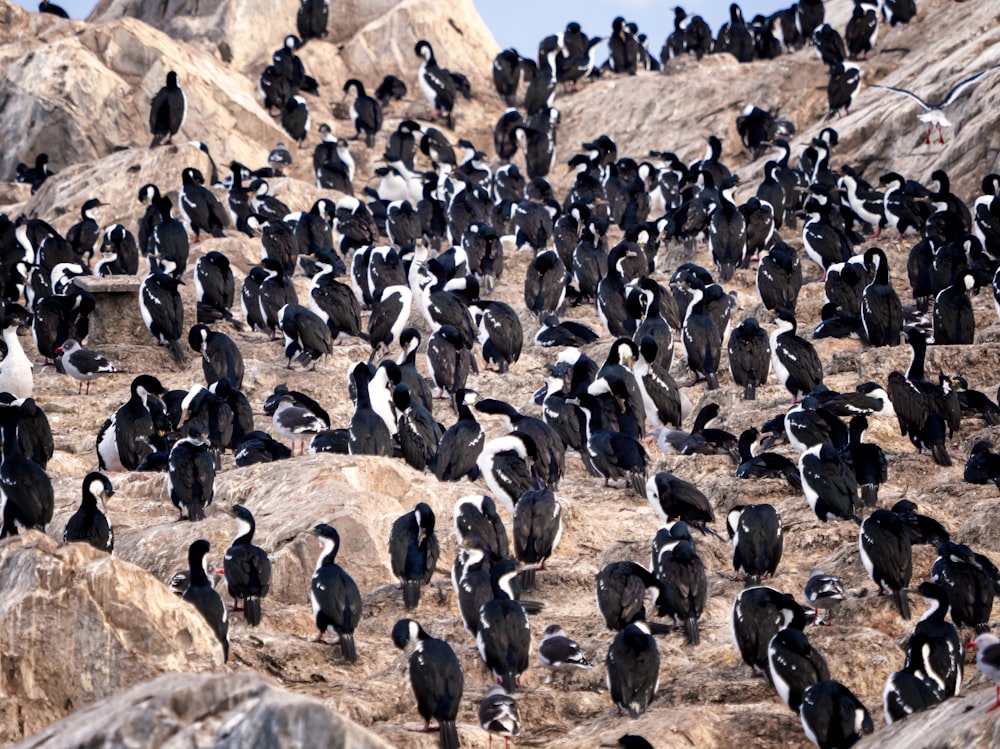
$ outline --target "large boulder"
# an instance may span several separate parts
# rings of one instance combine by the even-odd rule
[[[222,648],[198,611],[180,600],[144,570],[81,543],[63,545],[39,532],[27,531],[0,544],[0,647],[4,665],[0,673],[0,734],[4,741],[18,740],[89,703],[164,673],[178,671],[205,672],[222,667]]]
[[[18,145],[0,152],[0,179],[12,180],[17,162],[32,162],[36,153],[48,152],[51,166],[57,172],[72,164],[93,161],[123,147],[147,147],[150,141],[148,126],[150,100],[165,83],[167,71],[175,70],[187,98],[187,117],[178,137],[179,141],[195,139],[208,143],[218,154],[225,148],[226,157],[256,164],[263,161],[274,142],[283,138],[282,132],[257,102],[252,82],[193,46],[182,45],[156,29],[128,17],[111,23],[86,26],[76,34],[0,45],[0,57],[7,65],[0,83],[0,142]]]
[[[330,710],[317,700],[285,692],[255,673],[241,672],[236,674],[197,675],[188,673],[166,674],[81,710],[52,725],[17,746],[38,749],[57,749],[86,746],[212,746],[218,749],[288,749],[294,747],[325,747],[341,749],[380,749],[387,746],[382,740]]]

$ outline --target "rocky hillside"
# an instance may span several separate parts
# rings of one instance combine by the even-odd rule
[[[388,636],[404,608],[388,567],[386,541],[393,520],[421,500],[435,508],[442,551],[438,570],[415,615],[429,632],[452,643],[466,671],[466,691],[458,721],[464,747],[487,746],[475,714],[489,679],[460,621],[448,574],[456,549],[450,517],[457,497],[487,491],[484,482],[445,484],[389,459],[312,455],[281,464],[236,468],[226,455],[207,519],[196,526],[176,522],[163,474],[116,473],[109,513],[117,533],[114,557],[58,545],[67,519],[79,504],[81,478],[96,467],[95,436],[103,421],[125,400],[134,374],[152,372],[170,389],[203,382],[197,359],[180,368],[154,345],[102,347],[123,373],[95,382],[89,397],[75,395],[75,383],[42,364],[29,339],[23,339],[35,366],[35,396],[51,421],[57,449],[48,469],[56,489],[56,514],[45,535],[33,532],[0,544],[0,743],[73,748],[92,735],[95,745],[120,745],[147,734],[155,744],[259,746],[263,734],[285,747],[343,733],[346,746],[432,747],[437,739],[410,731],[420,725],[401,655]],[[15,165],[45,150],[56,173],[33,197],[24,185],[0,182],[0,212],[42,217],[62,232],[70,227],[86,197],[100,197],[99,222],[136,227],[138,186],[150,181],[174,192],[187,165],[210,173],[209,157],[186,141],[203,140],[220,166],[235,159],[256,167],[284,134],[256,94],[257,76],[294,25],[295,2],[103,0],[87,23],[33,15],[0,0],[0,180],[13,180]],[[533,634],[558,621],[598,666],[563,685],[552,684],[534,659],[517,694],[523,725],[520,746],[593,747],[628,733],[645,735],[655,747],[809,747],[799,721],[761,679],[749,677],[729,638],[729,606],[743,584],[733,580],[729,545],[707,537],[697,543],[711,576],[700,647],[688,647],[679,633],[660,638],[660,689],[650,709],[635,722],[614,716],[603,677],[610,639],[593,605],[594,574],[611,560],[645,560],[659,520],[647,501],[589,477],[572,453],[559,492],[565,527],[561,545],[534,594],[546,609],[532,620]],[[971,205],[983,174],[1000,170],[1000,74],[988,78],[950,108],[946,145],[925,146],[915,104],[876,88],[862,87],[850,115],[826,123],[825,70],[809,48],[774,61],[740,65],[726,56],[671,63],[665,73],[601,78],[555,100],[562,113],[558,164],[598,134],[612,135],[621,154],[643,158],[651,148],[697,159],[709,134],[725,136],[724,159],[755,189],[763,165],[740,148],[734,118],[752,102],[792,119],[796,152],[829,123],[841,133],[835,164],[854,164],[872,182],[888,168],[925,181],[936,167],[950,170],[954,190]],[[668,470],[699,485],[714,504],[718,532],[729,507],[754,501],[775,504],[788,528],[783,561],[771,585],[799,596],[813,564],[841,577],[850,594],[833,625],[808,632],[836,678],[849,686],[872,712],[877,728],[869,746],[914,746],[924,731],[937,731],[934,746],[990,747],[996,724],[984,715],[994,691],[969,660],[961,698],[885,730],[880,698],[887,675],[903,666],[903,646],[911,629],[875,591],[858,558],[856,525],[819,522],[802,497],[781,480],[738,481],[728,457],[657,455],[649,472]],[[474,98],[458,100],[456,132],[492,155],[492,127],[505,107],[488,82],[497,48],[469,0],[341,2],[326,40],[309,42],[300,53],[322,96],[308,99],[314,127],[287,178],[271,180],[272,191],[294,210],[307,210],[318,196],[341,197],[315,188],[308,165],[320,121],[346,136],[351,130],[341,92],[346,77],[359,76],[371,90],[388,72],[401,76],[411,93],[388,109],[384,136],[404,117],[430,121],[415,79],[414,42],[427,37],[444,65],[469,75]],[[904,86],[934,100],[969,73],[1000,63],[1000,18],[987,0],[929,0],[907,27],[882,28],[864,82]],[[187,565],[186,548],[197,537],[209,539],[218,564],[236,528],[223,509],[238,500],[255,513],[259,543],[273,556],[274,580],[258,630],[233,617],[229,664],[194,611],[168,594],[162,582]],[[951,530],[955,538],[1000,562],[1000,508],[995,487],[963,484],[961,464],[975,440],[1000,438],[1000,430],[969,418],[948,445],[956,466],[940,469],[899,435],[895,419],[873,424],[869,434],[889,455],[889,483],[882,488],[883,507],[906,495]],[[258,334],[228,330],[248,362],[244,388],[259,428],[272,431],[260,405],[279,382],[313,395],[342,427],[351,417],[345,374],[370,348],[349,341],[311,372],[285,370],[280,344]],[[357,665],[348,668],[335,649],[316,644],[307,584],[320,547],[308,530],[321,521],[334,524],[345,540],[340,559],[365,594]],[[979,345],[932,348],[927,371],[964,374],[973,388],[996,393],[1000,330],[987,292],[975,298]],[[829,387],[842,390],[906,367],[909,351],[827,340],[817,342]],[[727,374],[720,390],[687,389],[695,407],[711,401],[723,406],[719,426],[737,434],[787,409],[788,393],[772,381],[747,405]],[[504,398],[526,411],[553,352],[530,346],[506,375],[482,371],[468,381],[483,397]],[[188,97],[188,118],[176,145],[148,150],[148,104],[170,70],[176,70]],[[193,245],[191,260],[212,249],[228,254],[239,282],[260,258],[260,241],[232,233]],[[510,255],[494,296],[516,306],[529,343],[539,326],[521,307],[528,252]],[[819,269],[807,262],[798,312],[804,331],[817,323],[824,296]],[[748,270],[738,271],[730,287],[739,297],[735,321],[753,314],[771,329]],[[906,302],[905,261],[913,241],[888,238],[880,244],[890,256],[894,283]],[[351,142],[359,173],[354,188],[376,184],[381,151]],[[703,244],[691,254],[671,244],[658,257],[660,283],[686,259],[712,265]],[[935,552],[924,546],[914,552],[914,583],[928,576]],[[829,17],[842,28],[851,9],[845,0],[829,0]],[[604,332],[594,309],[579,307],[566,314]],[[195,321],[191,270],[183,292],[188,323]],[[678,345],[672,372],[680,383],[691,379]],[[569,179],[560,165],[550,177],[561,198]],[[586,352],[601,362],[611,342],[606,335]],[[448,425],[455,417],[441,404],[435,416]],[[785,229],[783,239],[801,248],[799,233]],[[503,433],[502,423],[487,422],[488,437]],[[301,300],[309,279],[295,277]],[[361,728],[342,728],[341,715]]]

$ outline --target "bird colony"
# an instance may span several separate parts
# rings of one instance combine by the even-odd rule
[[[722,702],[735,725],[763,708],[764,719],[740,730],[757,745],[847,748],[872,732],[996,682],[997,702],[969,704],[977,713],[1000,706],[1000,643],[990,633],[1000,547],[971,509],[935,503],[934,493],[975,496],[977,512],[995,509],[1000,477],[997,392],[996,316],[1000,316],[1000,175],[981,170],[981,195],[956,196],[944,168],[927,174],[873,173],[839,153],[838,115],[850,112],[867,60],[880,54],[880,39],[900,27],[917,34],[923,21],[913,0],[856,1],[847,24],[832,25],[820,0],[747,21],[736,3],[719,31],[678,7],[661,49],[623,17],[586,33],[576,22],[541,40],[535,57],[503,49],[488,72],[450,69],[448,45],[418,40],[408,74],[318,82],[299,54],[324,38],[337,13],[321,0],[305,0],[257,82],[258,104],[287,135],[262,164],[244,165],[191,131],[184,76],[172,70],[148,104],[149,140],[130,149],[177,152],[212,170],[184,167],[178,184],[135,184],[140,221],[120,223],[94,183],[68,232],[22,208],[0,216],[4,359],[0,365],[2,537],[38,530],[129,558],[111,522],[142,472],[160,473],[147,523],[182,528],[185,551],[162,581],[203,615],[229,663],[257,664],[255,632],[277,638],[295,620],[298,650],[323,651],[320,681],[348,685],[367,663],[401,689],[379,719],[364,686],[345,710],[400,745],[428,745],[387,724],[434,732],[443,749],[491,743],[588,746],[728,745],[724,734],[696,733],[670,710]],[[629,154],[611,133],[563,123],[560,105],[599,89],[613,108],[616,80],[677,75],[677,65],[707,65],[716,54],[767,69],[785,56],[826,71],[829,117],[798,123],[763,104],[734,107],[729,116],[742,147],[725,152],[724,133],[707,134],[701,159],[668,150]],[[278,525],[282,512],[239,476],[280,477],[305,466],[342,470],[346,454],[421,482],[424,498],[384,522],[385,535],[369,544],[345,522],[345,499],[332,496],[298,533],[316,566],[295,582],[298,618],[272,616],[269,592],[279,578],[276,549],[264,548],[255,515]],[[70,405],[51,426],[46,401],[89,403],[128,384],[130,391],[89,424],[80,501],[63,513],[48,472]],[[141,282],[135,301],[150,347],[87,346],[99,304],[80,276],[131,276]],[[918,148],[947,148],[945,111],[1000,81],[1000,71],[986,67],[957,76],[943,96],[882,85],[887,108],[916,100],[928,129]],[[25,154],[16,176],[34,194],[61,180],[45,153]],[[310,204],[282,199],[293,170],[310,175],[319,196]],[[462,127],[473,110],[496,119],[493,144],[472,142]],[[379,558],[393,584],[358,585],[358,554]],[[490,77],[496,90],[474,91],[471,81]],[[224,527],[230,544],[208,541]]]

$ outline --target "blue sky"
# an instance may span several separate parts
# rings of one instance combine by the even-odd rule
[[[621,15],[638,24],[641,31],[649,35],[649,49],[657,56],[661,45],[672,28],[674,2],[665,0],[474,0],[475,5],[501,47],[516,47],[524,56],[535,57],[538,42],[545,36],[563,30],[569,21],[578,21],[588,36],[607,36],[614,17]],[[714,31],[728,19],[729,0],[702,0],[697,3],[689,1],[685,6],[689,12],[701,14]],[[741,6],[747,21],[758,13],[769,14],[778,9],[790,6],[793,0],[745,0]],[[95,5],[95,0],[54,0],[74,18],[84,18]],[[35,11],[39,3],[28,0],[14,0],[20,5]]]
[[[474,0],[476,6],[501,48],[514,47],[525,57],[535,57],[539,41],[546,36],[563,30],[568,22],[577,21],[588,36],[608,36],[613,18],[620,15],[638,24],[640,31],[648,35],[650,51],[657,57],[664,41],[673,27],[673,6],[680,3],[691,14],[700,14],[709,24],[714,32],[728,19],[730,0],[671,1],[663,0]],[[747,22],[757,13],[768,14],[791,5],[794,0],[745,0],[740,4]]]

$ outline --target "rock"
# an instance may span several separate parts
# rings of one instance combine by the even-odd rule
[[[999,725],[995,713],[986,712],[994,703],[996,694],[991,684],[986,688],[969,691],[964,689],[960,697],[950,699],[930,710],[912,715],[880,730],[855,745],[856,749],[907,749],[918,746],[939,749],[990,749],[997,746]],[[970,668],[966,665],[966,679],[970,674]],[[976,673],[972,665],[972,674]]]
[[[48,152],[52,169],[58,173],[70,165],[103,157],[120,147],[147,147],[150,141],[148,129],[149,102],[164,83],[167,71],[176,70],[188,102],[188,114],[177,141],[203,140],[221,156],[221,144],[226,143],[226,157],[250,163],[262,162],[282,132],[256,102],[253,83],[195,47],[181,46],[165,34],[134,19],[126,18],[109,23],[85,26],[78,35],[4,45],[2,58],[7,71],[0,83],[0,142],[18,144],[17,149],[5,149],[0,159],[0,179],[12,179],[17,161],[30,161],[38,152]],[[0,0],[1,12],[7,0]]]
[[[0,643],[4,664],[0,678],[0,693],[6,696],[0,708],[0,735],[5,741],[18,740],[81,707],[165,672],[184,671],[198,672],[219,669],[222,664],[222,648],[196,609],[182,602],[144,570],[82,544],[59,545],[52,537],[29,530],[0,544]]]
[[[253,672],[241,672],[236,674],[166,674],[83,709],[52,725],[17,746],[23,749],[58,749],[85,746],[212,746],[218,749],[268,749],[280,747],[343,747],[347,749],[381,749],[388,746],[382,740],[324,706],[320,701],[286,692]]]

